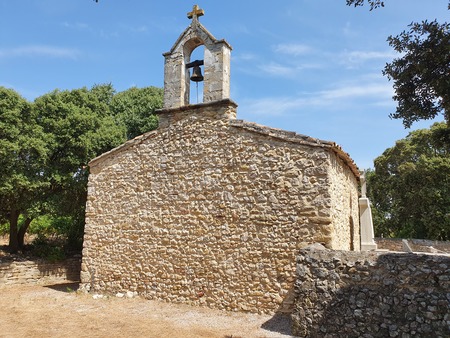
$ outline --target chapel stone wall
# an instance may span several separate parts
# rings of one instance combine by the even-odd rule
[[[348,238],[334,240],[336,224],[344,228],[331,209],[337,194],[330,190],[329,182],[339,182],[339,187],[355,195],[355,179],[348,179],[350,169],[342,162],[336,162],[343,170],[329,170],[335,154],[328,148],[297,135],[233,119],[235,107],[227,101],[213,105],[198,105],[191,109],[185,107],[176,113],[166,111],[161,118],[162,124],[159,129],[141,136],[91,162],[82,270],[82,289],[110,293],[135,291],[147,298],[201,305],[227,310],[269,313],[289,308],[290,296],[295,278],[295,258],[299,249],[310,243],[321,242],[333,249],[348,249]],[[349,203],[347,196],[342,205],[342,213],[352,216],[359,205]],[[359,231],[357,219],[355,219],[355,232]],[[331,175],[343,175],[339,180]]]
[[[360,238],[359,215],[358,205],[359,196],[358,192],[359,188],[359,183],[356,177],[336,154],[332,154],[330,158],[330,170],[328,175],[330,179],[330,199],[325,202],[330,203],[331,217],[331,221],[334,226],[331,236],[331,243],[330,248],[337,249],[337,248],[354,251],[360,251]]]

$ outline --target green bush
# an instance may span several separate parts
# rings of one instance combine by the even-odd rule
[[[8,234],[9,232],[9,224],[7,223],[2,223],[4,224],[0,224],[0,236],[4,236]]]
[[[81,252],[84,230],[84,218],[78,217],[61,216],[57,217],[49,215],[44,215],[35,218],[30,224],[27,233],[35,238],[31,244],[30,249],[32,254],[42,258],[53,260],[63,259],[66,254],[68,255]],[[9,223],[0,224],[0,236],[4,236],[9,234]],[[19,227],[24,223],[25,219],[22,217],[19,218]]]
[[[31,222],[30,227],[28,233],[31,234],[44,237],[67,237],[67,236],[73,223],[72,219],[69,217],[55,217],[48,215],[44,215],[36,218]]]
[[[53,262],[63,260],[67,257],[63,248],[63,243],[60,241],[53,239],[53,240],[40,236],[39,236],[35,239],[34,239],[31,245],[32,247],[32,253],[33,255],[44,259],[48,261]]]

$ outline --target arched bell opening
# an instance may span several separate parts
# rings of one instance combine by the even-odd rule
[[[204,78],[204,63],[205,47],[203,41],[196,37],[186,42],[184,46],[185,82],[185,104],[195,104],[203,102]]]
[[[204,45],[200,45],[200,46],[194,49],[191,54],[189,58],[189,62],[187,64],[186,75],[187,79],[186,80],[189,87],[189,104],[195,104],[203,102],[204,78],[204,57],[205,49]]]
[[[223,100],[229,97],[230,58],[231,46],[224,40],[217,40],[198,22],[198,18],[203,12],[195,6],[195,10],[187,16],[193,20],[191,24],[180,36],[170,51],[163,54],[165,58],[164,75],[164,108],[176,108],[197,103],[206,103]],[[191,64],[197,60],[204,63]],[[193,75],[194,67],[197,67],[194,76]],[[191,81],[192,78],[197,81]]]

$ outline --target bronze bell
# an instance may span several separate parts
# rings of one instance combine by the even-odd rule
[[[200,66],[197,65],[193,67],[192,76],[191,74],[190,80],[196,82],[200,82],[204,80],[204,78],[201,72],[201,70]]]

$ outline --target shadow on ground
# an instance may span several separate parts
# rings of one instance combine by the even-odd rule
[[[67,283],[62,283],[49,285],[45,285],[46,288],[49,288],[57,291],[64,292],[73,292],[78,290],[80,282],[69,282]]]
[[[264,323],[262,324],[261,329],[262,328],[268,331],[279,333],[285,335],[291,335],[291,318],[290,314],[281,313],[277,313],[270,319]]]

